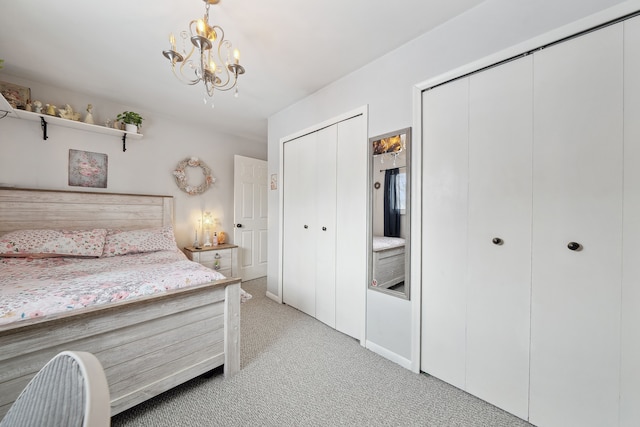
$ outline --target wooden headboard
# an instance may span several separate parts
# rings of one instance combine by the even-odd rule
[[[100,228],[125,229],[134,229],[166,226],[173,224],[173,197],[169,196],[104,193],[30,189],[6,188],[0,187],[0,235],[10,231],[25,229],[71,229],[76,230]]]

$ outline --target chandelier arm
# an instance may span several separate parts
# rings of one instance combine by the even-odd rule
[[[174,75],[184,84],[193,85],[197,84],[201,79],[200,78],[194,70],[195,77],[194,80],[188,77],[184,70],[185,66],[189,65],[189,68],[192,68],[193,61],[189,58],[193,52],[193,48],[192,50],[182,63],[181,62],[180,68],[180,72],[179,74],[174,71]]]
[[[234,86],[224,87],[216,87],[216,91],[217,90],[221,92],[225,92],[234,89],[236,85],[232,85]]]
[[[195,85],[200,82],[200,79],[188,80],[185,79],[185,77],[180,75],[174,71],[174,75],[178,78],[178,80],[184,84],[191,85]]]
[[[216,87],[221,90],[228,90],[232,88],[235,84],[235,79],[233,80],[233,84],[229,86],[232,82],[230,73],[228,67],[231,48],[232,45],[230,41],[224,39],[224,31],[221,27],[217,25],[213,27],[219,35],[219,42],[217,50],[217,57],[221,64],[223,64],[218,72],[223,75],[220,83],[216,84]],[[223,48],[225,47],[227,55],[226,54],[227,60],[223,59]]]
[[[197,84],[201,79],[196,75],[194,79],[190,78],[187,72],[185,72],[185,67],[193,68],[193,62],[191,58],[196,48],[195,46],[191,46],[189,53],[187,55],[185,48],[184,43],[188,36],[187,31],[182,31],[181,36],[183,40],[183,48],[182,50],[183,60],[180,64],[179,73],[175,71],[175,64],[172,64],[172,71],[175,77],[180,81],[185,84],[189,85],[193,85]]]

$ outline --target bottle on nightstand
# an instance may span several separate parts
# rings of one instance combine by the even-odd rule
[[[213,243],[212,241],[213,246],[217,246],[218,244],[218,239],[217,232],[214,232],[213,237]]]

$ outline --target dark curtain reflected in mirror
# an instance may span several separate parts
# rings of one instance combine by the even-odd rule
[[[400,237],[400,225],[401,215],[399,205],[399,197],[398,178],[400,170],[397,168],[385,170],[384,203],[384,236],[393,237]]]
[[[372,222],[370,226],[372,246],[370,255],[371,265],[371,277],[369,288],[393,295],[409,299],[409,257],[410,220],[409,199],[409,176],[410,127],[369,139],[372,167],[371,186]]]

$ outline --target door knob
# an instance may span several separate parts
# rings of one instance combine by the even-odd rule
[[[305,224],[304,227],[306,229],[308,229],[308,225]]]
[[[239,223],[237,224],[236,225],[237,228],[242,228],[242,224]]]
[[[323,226],[322,229],[322,231],[326,231],[327,229],[327,228]]]
[[[492,243],[496,245],[501,245],[505,242],[500,238],[496,237],[492,239]]]
[[[567,244],[568,249],[569,249],[573,251],[579,251],[582,249],[582,245],[576,242],[571,242]]]

